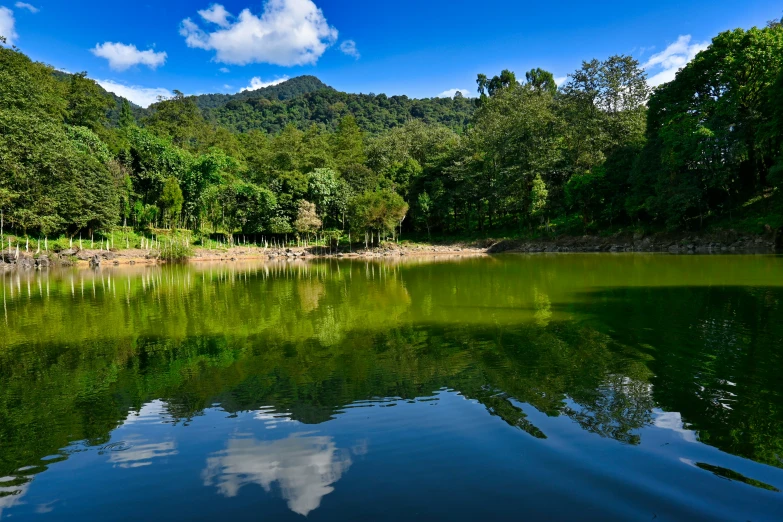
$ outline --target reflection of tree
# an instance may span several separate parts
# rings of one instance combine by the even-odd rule
[[[651,386],[645,382],[635,381],[623,375],[610,375],[601,386],[588,392],[579,407],[574,408],[568,405],[563,408],[562,412],[574,420],[585,430],[629,444],[637,444],[641,438],[634,431],[651,424],[653,420],[652,409],[654,405]]]
[[[534,315],[536,324],[541,327],[546,327],[549,323],[552,317],[551,304],[549,297],[545,293],[541,292],[534,288],[534,305],[535,311]]]
[[[235,497],[242,487],[249,484],[258,484],[268,493],[274,483],[278,483],[283,497],[292,511],[305,516],[319,506],[322,498],[333,491],[332,485],[339,480],[351,465],[350,453],[337,448],[331,437],[300,434],[276,441],[260,441],[253,439],[233,439],[228,442],[226,449],[208,458],[206,468],[203,473],[204,483],[207,487],[215,484],[221,494],[228,497]]]
[[[130,410],[161,397],[174,421],[185,421],[217,402],[230,413],[268,406],[306,424],[329,421],[351,402],[377,397],[420,398],[446,386],[482,403],[490,413],[536,437],[545,436],[515,403],[527,404],[550,416],[567,415],[588,431],[628,443],[637,443],[640,428],[651,423],[653,406],[682,413],[683,421],[705,442],[740,455],[783,467],[783,400],[775,340],[782,338],[779,292],[738,289],[644,289],[608,291],[564,305],[550,272],[530,270],[511,278],[504,263],[492,260],[498,271],[462,269],[442,270],[423,264],[406,269],[361,263],[345,265],[294,264],[242,272],[229,270],[191,274],[186,269],[152,270],[134,279],[112,279],[88,281],[82,302],[80,281],[51,281],[48,302],[45,283],[38,297],[34,278],[29,299],[25,285],[14,286],[18,298],[10,303],[9,328],[0,335],[0,476],[13,475],[21,466],[46,466],[40,459],[77,440],[100,445]],[[44,341],[38,329],[23,326],[52,324],[54,342]],[[565,313],[597,318],[578,323]],[[645,329],[659,322],[667,328]]]
[[[783,292],[778,288],[728,287],[694,288],[676,288],[666,287],[607,290],[594,295],[592,313],[597,319],[595,328],[612,331],[615,340],[628,346],[637,346],[651,355],[648,365],[655,376],[649,379],[656,404],[665,411],[679,412],[688,429],[697,433],[699,441],[715,446],[727,452],[783,468],[783,381],[780,377],[780,341],[783,337],[782,312]],[[652,319],[660,320],[661,328],[648,328]]]

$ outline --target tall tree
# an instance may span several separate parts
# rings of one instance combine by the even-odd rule
[[[539,68],[535,68],[525,73],[527,85],[534,90],[540,92],[546,92],[553,96],[556,93],[557,87],[553,74],[550,72]]]
[[[83,126],[95,130],[107,123],[108,119],[107,114],[109,110],[115,106],[114,100],[92,80],[86,77],[86,72],[71,74],[67,95],[67,113],[66,122],[72,125]]]

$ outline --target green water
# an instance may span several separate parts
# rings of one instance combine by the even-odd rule
[[[783,509],[783,258],[770,256],[558,255],[506,256],[436,260],[280,262],[14,273],[2,274],[3,315],[0,319],[0,517],[70,520],[141,519],[299,519],[496,519],[543,518],[776,520]]]

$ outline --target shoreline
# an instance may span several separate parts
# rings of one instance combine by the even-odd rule
[[[291,248],[236,247],[220,250],[197,248],[185,263],[216,263],[273,260],[362,259],[376,259],[430,257],[471,257],[510,253],[524,254],[543,253],[649,253],[689,255],[698,254],[774,254],[781,251],[780,238],[776,233],[763,236],[740,235],[730,231],[710,235],[698,236],[660,234],[648,236],[634,235],[564,237],[534,240],[482,240],[471,243],[435,244],[392,244],[366,249],[343,249],[328,252],[325,247]],[[46,269],[51,267],[148,266],[170,264],[171,262],[160,258],[158,252],[153,250],[131,249],[114,251],[86,249],[34,254],[20,251],[18,260],[15,251],[0,251],[0,271]]]

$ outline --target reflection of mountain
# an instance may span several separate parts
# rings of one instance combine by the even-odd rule
[[[322,498],[333,491],[333,486],[350,467],[351,461],[348,451],[338,449],[331,437],[302,434],[295,434],[285,439],[273,441],[260,441],[253,439],[234,439],[229,441],[226,449],[209,458],[203,474],[205,486],[215,485],[221,494],[228,497],[235,497],[244,485],[258,484],[268,493],[274,483],[278,483],[282,495],[291,510],[304,516],[319,507]]]

